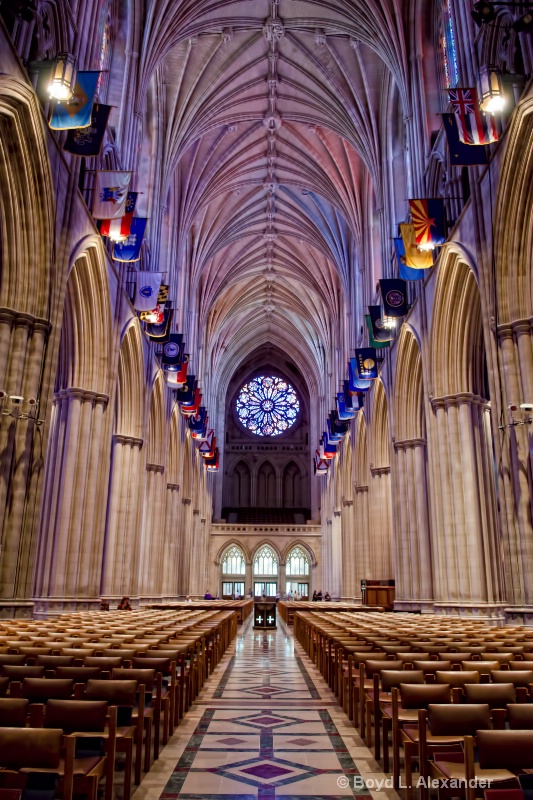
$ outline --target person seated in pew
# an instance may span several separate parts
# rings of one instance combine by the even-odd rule
[[[331,601],[331,597],[328,591],[327,590],[324,596],[324,601]]]
[[[213,599],[211,594],[209,590],[207,590],[204,595],[204,600],[211,600]]]
[[[129,597],[125,596],[124,596],[120,602],[117,607],[118,610],[126,610],[131,611],[132,609]]]

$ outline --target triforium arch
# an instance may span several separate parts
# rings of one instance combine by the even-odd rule
[[[43,319],[48,317],[50,299],[56,277],[52,272],[52,260],[54,204],[50,166],[43,130],[42,114],[33,92],[24,82],[0,75],[0,179],[2,186],[0,205],[0,237],[3,245],[0,251],[0,308],[7,308]]]
[[[50,344],[51,330],[61,312],[52,304],[52,295],[57,290],[53,247],[55,202],[52,189],[51,172],[43,128],[42,115],[34,92],[21,78],[8,76],[2,67],[0,78],[0,388],[3,397],[24,397],[27,404],[22,411],[28,410],[30,398],[41,419],[49,413],[49,394],[55,349]],[[10,415],[1,415],[0,421],[0,604],[14,609],[21,608],[27,613],[31,592],[36,539],[34,525],[43,481],[43,455],[46,449],[48,431],[42,428],[38,430],[33,422],[18,423]]]
[[[403,326],[397,348],[394,390],[394,414],[395,428],[392,478],[393,482],[393,504],[395,573],[396,589],[396,608],[408,610],[430,610],[433,599],[433,590],[429,519],[427,463],[427,446],[425,416],[422,359],[419,343],[414,332],[407,326]]]
[[[431,540],[434,573],[435,607],[451,613],[468,614],[474,608],[494,619],[502,616],[502,581],[498,523],[496,512],[490,401],[488,397],[484,336],[479,289],[473,270],[462,254],[449,247],[441,258],[437,282],[429,348],[432,391],[429,431],[434,444],[430,464],[435,506],[432,513]]]
[[[111,336],[110,303],[106,271],[101,243],[89,240],[79,245],[75,251],[66,289],[49,445],[47,455],[35,590],[40,611],[62,608],[67,597],[78,597],[87,601],[94,601],[99,597],[102,570],[107,484],[109,472],[109,441],[113,420],[108,412],[109,398],[109,351]]]

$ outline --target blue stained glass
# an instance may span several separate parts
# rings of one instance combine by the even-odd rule
[[[445,79],[447,88],[454,88],[458,85],[459,79],[459,75],[457,55],[453,18],[451,4],[451,0],[441,0],[441,20],[442,28],[440,38],[444,64]]]
[[[300,410],[300,403],[293,387],[281,378],[273,376],[258,376],[242,387],[236,402],[236,409],[238,417],[243,426],[258,436],[275,436],[283,433],[295,424]]]

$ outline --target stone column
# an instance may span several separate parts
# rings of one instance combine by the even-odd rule
[[[43,503],[41,517],[35,587],[37,613],[42,613],[87,608],[99,603],[103,550],[103,533],[97,513],[103,498],[100,484],[102,475],[107,475],[105,462],[106,450],[101,443],[105,414],[108,402],[107,396],[83,389],[69,388],[58,393],[55,397],[50,443],[46,465]]]
[[[435,466],[439,490],[436,494],[437,514],[443,521],[440,531],[432,531],[432,551],[438,553],[438,558],[434,560],[435,610],[442,613],[479,616],[494,620],[503,619],[502,566],[499,555],[499,536],[495,514],[495,488],[490,464],[492,459],[491,441],[487,437],[485,411],[488,407],[485,400],[468,392],[431,400],[436,418],[439,451]]]
[[[45,321],[4,309],[0,313],[0,388],[5,393],[4,410],[12,413],[0,416],[0,599],[0,605],[8,615],[25,615],[30,612],[31,583],[35,540],[36,507],[42,474],[41,444],[44,433],[39,418],[42,411],[38,401],[43,403],[41,383],[44,351],[50,325]],[[9,399],[13,395],[23,397],[25,402],[15,407]],[[35,401],[31,406],[30,399]]]
[[[166,488],[167,497],[166,502],[165,529],[165,538],[163,562],[163,594],[166,599],[177,598],[178,593],[180,553],[179,544],[179,526],[181,506],[180,502],[180,487],[176,484],[167,483]]]
[[[523,402],[533,402],[533,367],[532,320],[519,320],[509,325],[499,326],[498,335],[503,372],[504,396],[503,423],[505,427],[501,434],[501,459],[499,477],[503,501],[500,510],[504,537],[505,571],[508,606],[506,613],[511,620],[528,624],[533,624],[533,489],[531,473],[532,450],[531,445],[531,426],[509,424],[523,419],[522,411],[518,410],[511,415],[506,408],[512,403],[518,406]]]
[[[370,488],[370,501],[372,505],[371,530],[369,529],[371,562],[370,567],[371,574],[367,577],[380,580],[393,578],[391,546],[391,489],[390,466],[374,467],[371,464],[370,469],[372,477]]]
[[[140,531],[141,507],[139,486],[142,467],[142,439],[117,434],[113,436],[110,483],[106,531],[106,539],[101,591],[103,597],[114,602],[127,594],[133,600],[138,600],[139,590]]]
[[[355,598],[360,600],[361,594],[361,580],[371,578],[370,547],[371,532],[369,528],[368,497],[368,486],[361,486],[355,485],[354,490],[354,522],[355,556],[354,570],[355,576]]]
[[[182,522],[180,529],[180,553],[181,561],[180,578],[181,592],[186,595],[192,594],[191,569],[192,523],[192,502],[190,498],[183,498],[182,503],[183,507]]]
[[[143,600],[159,600],[162,596],[163,570],[163,551],[165,516],[165,498],[166,486],[164,478],[165,467],[157,464],[146,464],[146,486],[143,519],[143,530],[141,540],[141,588],[140,592]]]
[[[323,591],[329,591],[331,597],[341,597],[343,592],[342,579],[342,564],[343,560],[342,541],[342,531],[341,510],[334,510],[331,528],[331,559],[330,580],[329,587],[323,587]]]
[[[426,471],[426,439],[414,439],[394,442],[394,448],[396,457],[397,501],[395,505],[395,533],[394,537],[396,570],[395,569],[396,591],[395,608],[399,610],[431,610],[433,603],[432,573]]]
[[[343,596],[347,599],[353,599],[360,591],[360,584],[356,586],[356,575],[357,571],[356,566],[355,540],[354,519],[354,504],[352,500],[343,500],[342,518],[342,578]]]

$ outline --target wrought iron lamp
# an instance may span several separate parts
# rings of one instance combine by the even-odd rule
[[[493,65],[484,65],[479,70],[477,91],[480,109],[485,112],[493,114],[502,110],[505,105],[505,95],[503,89],[502,77],[499,68]]]
[[[66,102],[71,99],[74,91],[76,74],[75,61],[75,57],[69,53],[65,52],[60,52],[56,57],[54,65],[52,69],[51,80],[48,89],[50,97],[60,102]]]

